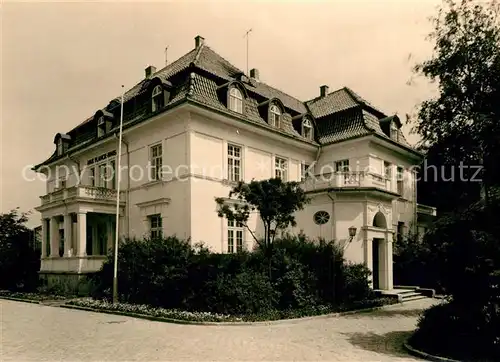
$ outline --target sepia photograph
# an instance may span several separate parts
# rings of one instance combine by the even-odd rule
[[[5,0],[0,3],[0,361],[355,361],[364,362],[399,361],[500,362],[500,5],[499,0],[409,0],[239,1],[233,0],[81,1]]]

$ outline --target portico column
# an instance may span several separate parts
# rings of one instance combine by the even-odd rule
[[[68,213],[64,215],[64,256],[67,257],[72,256],[72,251],[70,250],[72,245],[72,215]]]
[[[373,276],[373,244],[372,239],[368,239],[368,230],[364,230],[363,240],[364,246],[364,258],[365,266],[371,271]],[[373,277],[370,281],[370,287],[374,288],[373,287]]]
[[[86,213],[78,213],[77,216],[77,255],[78,257],[82,257],[86,256],[86,246],[87,234],[86,236],[87,228],[87,222]]]
[[[50,237],[51,235],[50,242],[50,257],[59,257],[59,222],[57,217],[53,217],[51,218],[50,219]]]
[[[46,219],[41,219],[42,232],[41,233],[42,242],[41,245],[41,258],[43,258],[47,257],[47,251],[46,253],[47,247],[47,224]]]
[[[386,243],[386,259],[385,257],[386,263],[386,267],[385,265],[386,273],[386,286],[388,290],[392,290],[393,288],[393,248],[392,237],[391,239],[389,235],[387,235],[385,245]]]

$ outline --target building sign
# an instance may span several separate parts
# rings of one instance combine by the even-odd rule
[[[87,165],[91,165],[96,163],[107,159],[111,157],[116,156],[116,150],[114,150],[109,152],[93,158],[88,160],[87,163]]]

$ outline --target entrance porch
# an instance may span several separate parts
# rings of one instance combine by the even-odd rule
[[[108,253],[113,250],[116,223],[114,214],[91,212],[79,212],[53,216],[42,220],[42,239],[41,274],[50,273],[84,274],[99,271]]]
[[[387,223],[384,214],[379,211],[375,214],[372,225],[363,227],[364,250],[365,254],[364,257],[366,266],[371,270],[372,274],[371,286],[375,290],[393,290],[393,247],[392,243],[393,237],[393,232],[387,228]]]

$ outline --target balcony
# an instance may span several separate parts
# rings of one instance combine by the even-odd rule
[[[104,201],[108,202],[112,201],[116,202],[117,191],[113,189],[109,189],[100,187],[84,186],[80,185],[72,187],[58,190],[41,197],[41,206],[45,206],[54,203],[65,201],[65,202],[78,200],[85,201]],[[120,201],[125,202],[125,196],[123,192],[120,192]]]
[[[433,217],[437,216],[437,209],[434,207],[426,205],[421,204],[417,204],[417,213],[422,215],[433,216]]]
[[[344,172],[330,173],[316,176],[303,182],[303,187],[306,192],[317,191],[329,188],[344,188],[348,189],[353,188],[375,188],[380,190],[394,193],[391,180],[383,176],[369,172],[359,171],[354,171],[352,172]]]

